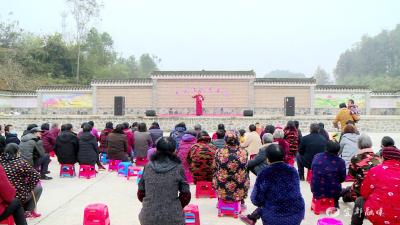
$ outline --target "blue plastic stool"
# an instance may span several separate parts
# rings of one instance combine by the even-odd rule
[[[103,164],[108,164],[109,160],[107,158],[107,154],[105,153],[101,153],[100,158],[100,162]]]
[[[136,181],[138,185],[140,181],[140,179],[141,179],[143,174],[143,170],[142,170],[138,172],[137,180]]]
[[[122,162],[118,164],[118,175],[122,175],[126,177],[128,176],[128,168],[133,165],[131,162]]]

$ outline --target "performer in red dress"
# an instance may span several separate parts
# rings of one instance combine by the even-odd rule
[[[203,102],[205,98],[204,97],[201,93],[200,90],[197,95],[196,95],[191,98],[195,98],[196,100],[196,116],[201,116],[203,114],[202,103]]]

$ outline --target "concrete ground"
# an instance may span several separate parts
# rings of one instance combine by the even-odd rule
[[[83,215],[85,206],[92,203],[103,203],[109,206],[111,224],[116,225],[139,225],[138,216],[141,208],[141,204],[136,198],[137,186],[134,178],[128,181],[125,178],[117,176],[115,172],[110,173],[106,171],[99,172],[98,176],[94,179],[62,178],[58,178],[59,165],[54,157],[49,169],[53,172],[50,174],[54,179],[50,181],[43,181],[43,194],[38,204],[38,212],[42,214],[41,218],[29,220],[29,225],[81,225],[83,222]],[[194,198],[195,188],[192,184],[191,188],[192,194],[192,199],[191,204],[199,205],[201,225],[237,225],[242,224],[239,219],[235,219],[231,217],[218,217],[216,206],[217,200],[204,198],[198,199]],[[312,225],[317,224],[318,219],[327,216],[323,215],[316,216],[310,209],[310,204],[312,197],[310,190],[309,184],[305,182],[301,182],[301,190],[306,203],[306,215],[302,225]],[[345,225],[350,224],[350,216],[353,208],[353,204],[346,204],[340,201],[340,211],[336,218],[342,220]],[[374,148],[377,152],[380,146],[379,142],[383,134],[370,134],[374,143]],[[250,212],[256,208],[251,203],[249,197],[245,200],[248,207],[246,213]],[[395,134],[385,134],[394,137],[396,141],[400,141],[400,133]],[[251,176],[252,186],[255,180],[255,176]],[[371,224],[368,220],[363,224]],[[351,183],[346,183],[342,186],[347,186]]]

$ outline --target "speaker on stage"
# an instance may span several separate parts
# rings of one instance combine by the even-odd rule
[[[155,117],[156,115],[156,111],[154,110],[146,110],[145,115],[149,117]]]
[[[114,99],[114,116],[121,116],[125,115],[125,97],[121,96],[115,96]]]
[[[293,97],[285,97],[284,102],[284,110],[285,116],[295,116],[295,98]]]
[[[248,117],[252,117],[253,115],[253,110],[244,110],[243,112],[243,116]]]

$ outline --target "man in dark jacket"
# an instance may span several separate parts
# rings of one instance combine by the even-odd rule
[[[43,132],[39,127],[35,127],[30,130],[30,133],[28,133],[21,138],[21,142],[19,146],[21,153],[22,158],[26,160],[28,163],[39,171],[40,171],[40,179],[47,180],[53,179],[45,175],[49,173],[48,166],[51,161],[49,155],[45,152],[41,138],[42,132]]]
[[[79,141],[75,133],[71,132],[73,128],[71,124],[66,124],[62,126],[62,129],[60,134],[56,139],[56,143],[54,149],[56,155],[60,164],[75,164],[77,161],[77,156],[79,148]]]
[[[20,143],[20,141],[17,134],[14,129],[12,125],[6,125],[5,128],[5,135],[6,141],[5,139],[6,144],[13,143],[17,144],[18,146]]]
[[[78,160],[79,164],[84,165],[93,165],[93,166],[99,161],[98,157],[99,153],[97,140],[98,139],[91,134],[92,129],[91,125],[87,123],[83,125],[83,132],[79,139],[79,143]]]
[[[153,142],[153,147],[157,146],[156,145],[156,141],[161,138],[163,137],[163,130],[161,130],[159,124],[157,122],[153,122],[148,131],[149,131],[150,134]]]
[[[217,139],[212,141],[212,145],[213,144],[219,149],[223,148],[223,146],[224,148],[226,144],[225,137],[226,131],[221,129],[220,129],[216,132],[217,136]]]
[[[310,125],[310,134],[303,137],[299,148],[299,153],[296,158],[297,158],[298,169],[299,175],[301,180],[304,180],[304,167],[311,169],[311,165],[314,157],[317,154],[325,151],[327,143],[327,141],[323,136],[318,133],[320,128],[319,124],[315,123],[314,123]]]

